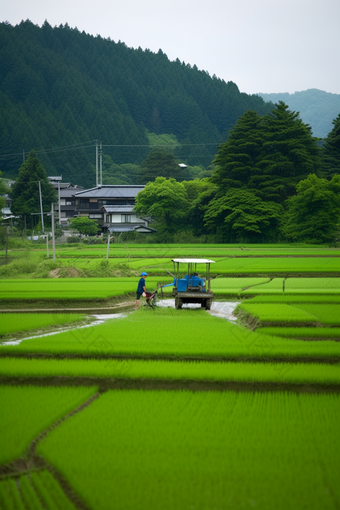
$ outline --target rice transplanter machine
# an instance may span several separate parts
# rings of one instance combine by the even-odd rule
[[[173,259],[174,267],[176,276],[173,283],[174,287],[172,294],[175,298],[175,308],[180,309],[184,303],[200,303],[202,308],[210,310],[214,296],[210,286],[210,264],[216,262],[208,259],[193,259]],[[205,277],[201,277],[198,271],[197,265],[205,264],[206,268]],[[181,273],[185,272],[185,270],[180,271],[180,264],[183,269],[183,264],[187,266],[187,274],[181,277]]]

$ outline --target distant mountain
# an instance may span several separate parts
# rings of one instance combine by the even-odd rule
[[[43,163],[48,175],[63,175],[63,179],[85,186],[95,185],[95,155],[94,140],[101,140],[107,167],[113,164],[140,164],[150,149],[150,133],[174,135],[181,145],[175,154],[184,164],[201,165],[206,168],[210,165],[219,144],[223,142],[239,116],[249,109],[257,111],[261,115],[268,113],[272,107],[258,96],[241,93],[235,83],[227,82],[178,60],[172,62],[160,49],[157,54],[147,50],[129,48],[123,43],[92,36],[68,26],[51,27],[46,21],[41,28],[27,20],[16,26],[0,22],[0,99],[1,105],[0,128],[0,170],[7,176],[14,176],[22,161],[23,150],[27,153],[32,149],[36,150]]]
[[[333,128],[332,121],[337,117],[340,112],[340,94],[329,93],[316,89],[309,89],[305,91],[297,92],[292,94],[288,93],[258,93],[265,101],[270,101],[276,103],[281,100],[287,104],[291,110],[300,112],[300,116],[304,123],[309,124],[312,128],[314,136],[324,139]]]

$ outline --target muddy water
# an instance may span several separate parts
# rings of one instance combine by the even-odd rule
[[[222,302],[214,301],[212,305],[211,309],[208,313],[212,315],[224,318],[232,322],[236,322],[237,318],[233,314],[234,310],[240,302]],[[175,308],[175,299],[166,299],[157,301],[157,306],[162,307],[168,307]],[[183,304],[183,309],[187,308],[196,309],[201,307],[200,304],[193,303]]]
[[[127,313],[117,313],[115,314],[109,314],[91,315],[96,318],[94,321],[88,324],[82,326],[72,327],[62,329],[58,329],[57,331],[47,333],[23,338],[16,340],[5,342],[3,342],[0,346],[3,345],[19,345],[22,341],[37,338],[45,337],[58,334],[62,332],[69,331],[76,329],[81,329],[104,323],[106,320],[118,318],[123,318],[127,316]]]

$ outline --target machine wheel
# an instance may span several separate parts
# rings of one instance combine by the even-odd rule
[[[210,310],[211,308],[211,299],[207,299],[206,301],[205,308],[206,310]]]
[[[175,308],[177,309],[181,309],[183,304],[182,298],[181,300],[179,297],[175,297]]]

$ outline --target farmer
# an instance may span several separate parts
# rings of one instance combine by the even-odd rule
[[[139,279],[136,295],[136,299],[135,310],[137,310],[138,309],[140,297],[143,293],[144,292],[146,292],[145,281],[145,277],[147,277],[147,273],[142,271],[140,281]]]

